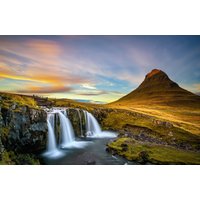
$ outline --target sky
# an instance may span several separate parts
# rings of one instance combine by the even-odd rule
[[[138,87],[143,80],[146,74],[155,68],[160,69],[167,73],[170,78],[184,88],[195,93],[200,93],[200,36],[0,36],[0,91],[5,92],[19,93],[29,95],[33,94],[43,96],[74,99],[93,102],[111,102],[120,98]]]

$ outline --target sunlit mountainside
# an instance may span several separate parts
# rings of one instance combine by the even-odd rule
[[[196,108],[200,108],[200,97],[182,88],[176,83],[169,79],[169,78],[166,73],[160,70],[156,69],[155,69],[146,75],[146,76],[144,80],[139,86],[139,87],[130,93],[113,103],[120,105],[124,104],[128,105],[130,104],[147,105],[154,105],[179,106],[183,106]]]

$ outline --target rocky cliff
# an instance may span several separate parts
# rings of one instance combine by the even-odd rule
[[[25,105],[20,105],[14,102],[5,105],[5,100],[1,96],[0,113],[0,156],[1,162],[3,156],[5,152],[11,152],[16,155],[20,154],[25,154],[34,155],[40,152],[46,148],[47,137],[47,133],[46,112],[42,110]],[[20,164],[22,163],[17,163]]]

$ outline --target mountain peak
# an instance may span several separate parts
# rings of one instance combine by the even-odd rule
[[[182,103],[189,104],[189,102],[197,102],[197,100],[199,104],[199,98],[197,95],[190,93],[192,92],[187,91],[182,88],[176,83],[171,80],[166,73],[159,69],[154,69],[146,75],[144,80],[136,89],[120,99],[116,102],[126,102],[124,103],[132,102],[136,102],[137,104],[146,102],[145,103],[145,104],[149,103],[149,104],[153,103],[160,104],[158,103],[164,104],[177,103],[175,104]]]
[[[158,69],[154,69],[145,76],[149,78],[155,75],[161,73],[165,73]]]
[[[169,80],[169,78],[167,74],[161,70],[159,69],[153,69],[152,71],[147,74],[145,78],[148,79],[153,79],[151,78],[155,79],[153,78],[167,79]]]
[[[178,85],[170,79],[166,73],[159,69],[154,69],[146,75],[144,80],[138,88],[138,89],[142,90],[147,89],[147,92],[157,89],[155,90],[165,90],[172,89],[172,87],[177,87]]]

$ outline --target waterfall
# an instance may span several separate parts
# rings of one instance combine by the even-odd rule
[[[69,117],[67,115],[67,111],[65,110],[63,110],[63,115],[64,113],[65,117]]]
[[[89,136],[93,136],[98,135],[102,132],[99,124],[95,118],[92,114],[86,111],[85,110],[86,122],[86,135]]]
[[[75,141],[75,138],[74,131],[71,124],[70,120],[60,111],[57,111],[59,115],[60,120],[61,136],[61,145],[60,143],[61,148],[65,148],[66,147],[71,143]]]
[[[46,156],[55,158],[59,157],[64,154],[63,153],[58,147],[67,149],[70,148],[83,148],[90,143],[92,142],[90,141],[76,141],[75,138],[74,130],[71,123],[69,118],[68,117],[68,109],[66,112],[66,109],[54,108],[54,109],[49,111],[49,114],[47,111],[47,118],[48,134],[47,151],[45,154]],[[95,118],[92,114],[84,110],[83,110],[85,121],[86,136],[89,137],[116,137],[116,134],[106,131],[102,131],[99,124]],[[61,135],[59,145],[57,145],[57,143],[55,134],[55,117],[58,117],[60,121],[60,131]],[[83,137],[83,126],[82,121],[81,114],[79,109],[76,109],[78,113],[78,115],[80,122],[80,126],[81,134]]]
[[[88,125],[87,120],[88,122],[87,117],[87,111],[83,110],[85,121],[85,126],[86,134],[88,129]]]
[[[82,138],[84,135],[83,134],[82,121],[81,114],[79,109],[76,109],[79,117],[80,126],[81,134]]]
[[[48,129],[48,137],[49,135],[48,142],[48,147],[47,147],[49,152],[52,151],[52,152],[56,150],[57,150],[56,139],[54,133],[54,119],[55,115],[53,114],[49,114],[48,117],[47,121]]]
[[[102,131],[100,126],[98,122],[92,114],[86,111],[84,111],[84,113],[86,124],[86,135],[89,137],[96,137],[100,138],[100,137],[104,138],[105,137],[116,137],[116,134],[112,132],[108,131]]]
[[[52,113],[48,113],[47,118],[48,134],[48,135],[47,152],[44,154],[50,157],[58,157],[62,154],[57,147],[56,138],[54,132],[54,126],[55,128],[54,124],[55,114]]]

